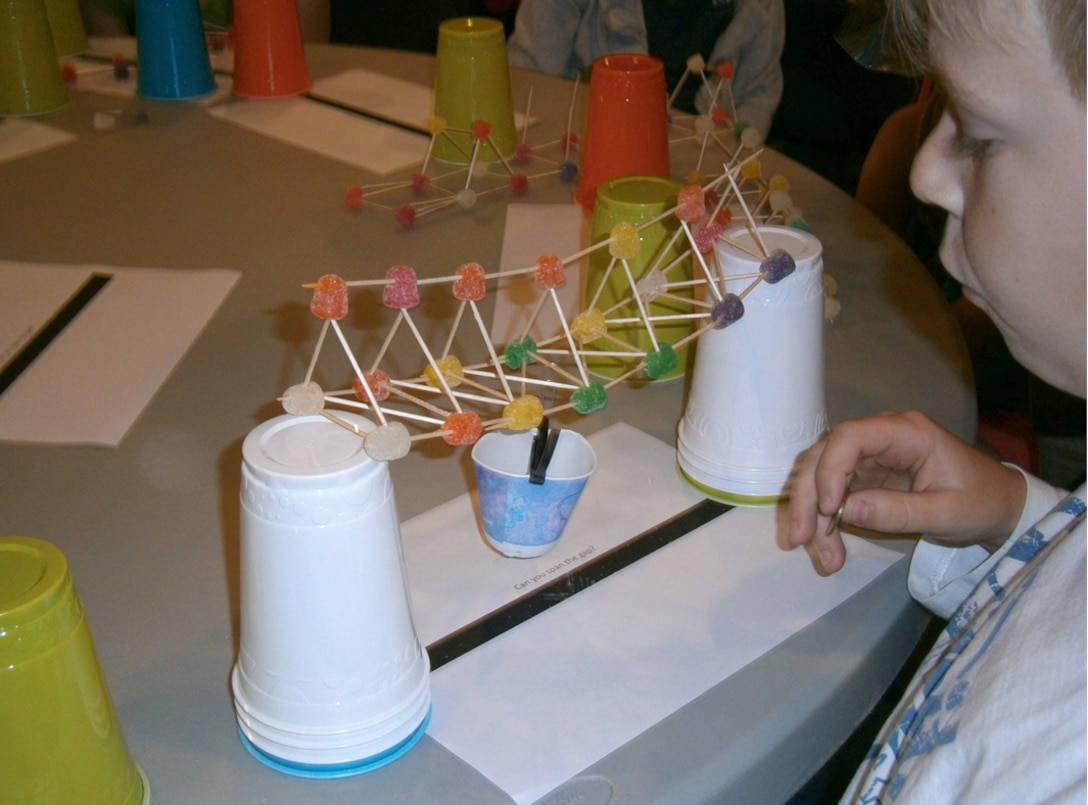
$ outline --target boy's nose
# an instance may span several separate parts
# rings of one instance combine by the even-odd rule
[[[954,148],[955,124],[949,114],[945,111],[918,151],[911,170],[910,181],[912,191],[923,202],[941,207],[954,216],[959,216],[962,197],[958,181],[957,164],[953,158]]]

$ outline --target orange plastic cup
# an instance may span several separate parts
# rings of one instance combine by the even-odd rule
[[[610,179],[633,175],[670,177],[667,122],[667,98],[663,63],[653,57],[635,54],[615,54],[599,58],[594,64],[591,77],[578,190],[576,196],[578,203],[588,210],[595,208],[597,186]]]
[[[255,98],[276,98],[297,95],[310,89],[312,83],[305,59],[301,29],[296,0],[235,0],[233,9],[234,31],[235,38],[233,92],[241,96]]]

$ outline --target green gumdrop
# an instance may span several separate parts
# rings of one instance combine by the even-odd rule
[[[603,409],[607,405],[608,393],[600,381],[592,381],[589,385],[578,389],[572,393],[570,402],[573,408],[579,415],[587,415]]]
[[[644,359],[646,375],[652,379],[657,379],[676,369],[680,363],[676,351],[669,344],[661,344],[657,350],[647,354]]]
[[[798,217],[789,222],[789,226],[806,232],[812,233],[812,230],[808,223],[802,218]]]
[[[520,341],[514,341],[509,344],[503,354],[503,361],[508,368],[515,371],[521,369],[526,362],[532,363],[532,358],[529,357],[529,353],[537,352],[537,343],[531,337],[527,337]]]

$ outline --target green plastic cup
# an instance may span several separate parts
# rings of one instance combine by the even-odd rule
[[[83,53],[89,49],[89,43],[82,20],[78,0],[46,0],[46,7],[57,56],[64,57]]]
[[[69,98],[61,74],[46,6],[44,0],[0,0],[0,115],[28,116],[47,113],[67,105]]]
[[[63,553],[49,542],[25,537],[0,537],[0,768],[0,803],[100,803],[112,805],[141,805],[150,802],[150,790],[146,777],[133,760],[123,737],[98,662],[82,608]]]

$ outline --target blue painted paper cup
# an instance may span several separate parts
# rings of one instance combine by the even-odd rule
[[[583,436],[571,430],[561,430],[543,485],[529,481],[529,460],[534,431],[511,433],[492,432],[482,437],[473,448],[472,455],[477,482],[484,536],[490,545],[507,557],[528,558],[544,554],[558,542],[587,481],[596,468],[596,454]]]

